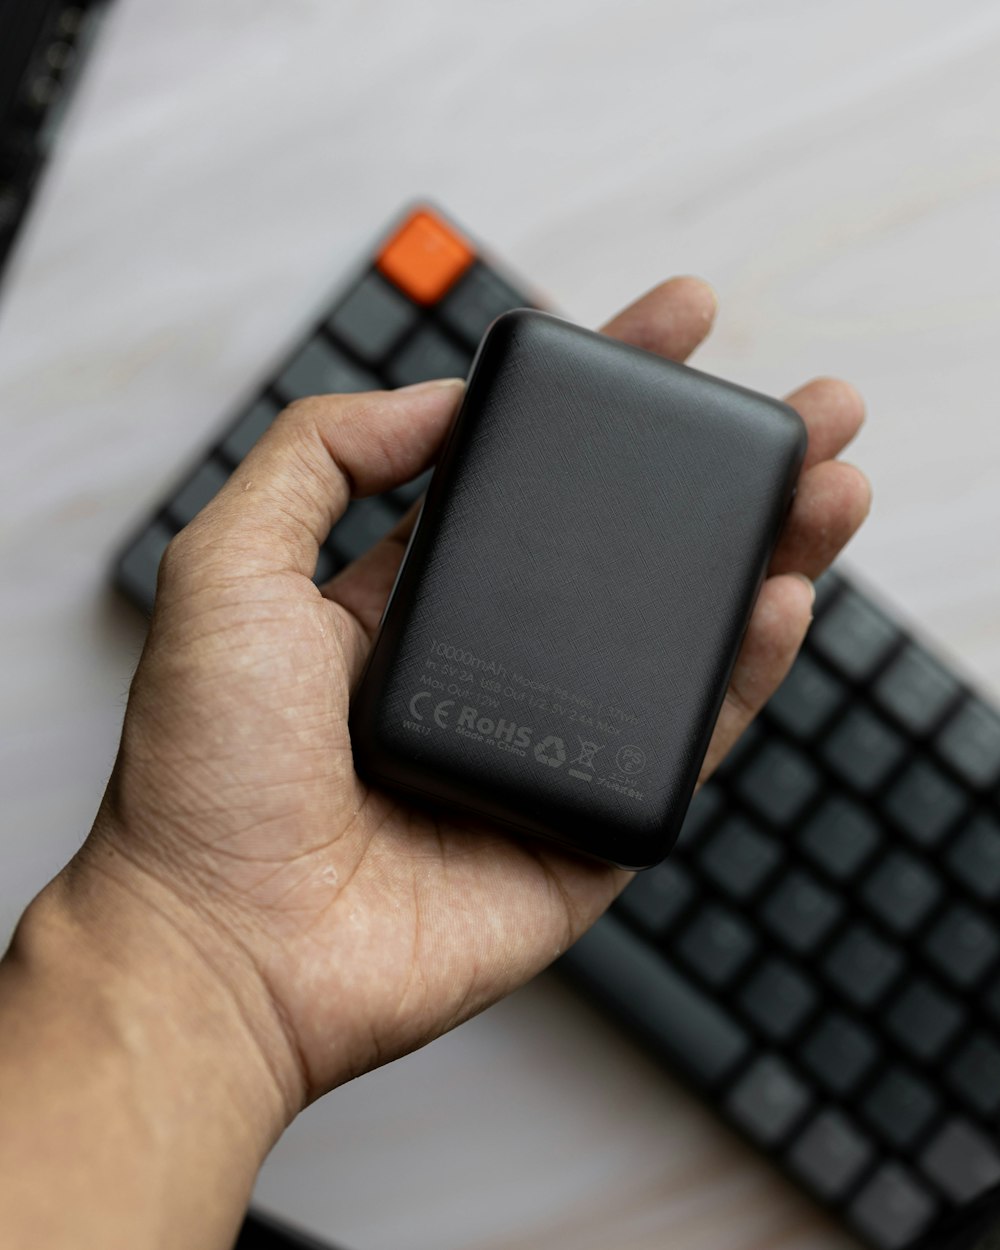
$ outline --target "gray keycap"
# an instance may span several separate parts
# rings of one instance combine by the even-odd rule
[[[918,978],[907,984],[893,1002],[887,1014],[888,1028],[899,1044],[921,1061],[930,1062],[940,1054],[956,1034],[964,1022],[964,1013],[959,1003],[924,979]]]
[[[969,1107],[982,1116],[993,1116],[1000,1108],[1000,1050],[995,1039],[980,1031],[964,1042],[948,1066],[947,1074],[949,1083]]]
[[[493,319],[508,310],[525,306],[525,299],[500,279],[484,265],[476,261],[437,307],[439,314],[447,324],[474,348]]]
[[[368,363],[378,363],[416,319],[419,312],[401,293],[387,283],[376,273],[369,273],[351,290],[334,311],[328,323],[329,330]]]
[[[431,379],[447,377],[465,377],[471,362],[471,355],[461,350],[432,325],[424,325],[404,345],[386,367],[393,386],[404,386]]]
[[[917,757],[890,787],[883,804],[885,811],[909,838],[921,845],[930,846],[939,842],[967,806],[964,792],[928,760]]]
[[[877,1246],[887,1250],[898,1250],[912,1240],[926,1228],[936,1210],[936,1204],[924,1185],[909,1171],[900,1164],[888,1163],[881,1167],[860,1191],[849,1208],[850,1217],[859,1230]]]
[[[839,708],[846,694],[845,689],[829,672],[803,653],[796,661],[788,675],[768,704],[768,711],[788,733],[797,738],[806,739],[815,735]]]
[[[819,774],[814,765],[797,749],[779,741],[767,741],[753,757],[739,777],[738,786],[741,795],[765,818],[777,825],[785,825],[796,819],[818,790]]]
[[[722,789],[710,781],[701,787],[690,804],[678,838],[678,846],[689,850],[698,843],[712,826],[725,805]]]
[[[630,920],[652,936],[659,937],[666,933],[683,912],[695,893],[689,874],[676,863],[667,862],[637,874],[619,898],[615,906]]]
[[[622,1020],[647,1034],[653,1043],[681,1064],[688,1074],[702,1082],[715,1084],[731,1071],[747,1051],[748,1037],[729,1016],[669,965],[640,938],[630,933],[621,920],[606,914],[563,957],[562,963],[577,974],[618,1013]]]
[[[756,892],[782,859],[782,853],[775,841],[757,829],[744,817],[732,816],[727,818],[702,851],[700,861],[704,871],[733,898],[744,899]]]
[[[903,757],[907,749],[906,741],[883,720],[862,706],[853,706],[824,742],[823,756],[833,769],[851,785],[864,793],[869,793],[878,787]]]
[[[218,492],[228,479],[229,471],[220,461],[210,458],[202,463],[171,500],[167,508],[179,528],[187,525],[193,518]]]
[[[908,1069],[896,1067],[886,1072],[875,1084],[866,1097],[864,1104],[864,1116],[888,1141],[898,1148],[905,1149],[924,1131],[937,1111],[939,1101],[932,1088]]]
[[[988,787],[1000,778],[1000,717],[978,699],[970,698],[944,726],[935,739],[940,756],[973,786]]]
[[[982,913],[963,905],[957,905],[950,908],[933,927],[925,942],[926,951],[945,975],[962,988],[969,988],[976,983],[1000,952],[1000,939],[995,928]]]
[[[681,935],[676,945],[677,952],[701,977],[714,987],[721,987],[729,983],[749,960],[756,946],[756,940],[751,930],[730,910],[719,905],[709,905],[699,909],[695,917]]]
[[[323,339],[317,337],[310,340],[286,368],[274,385],[286,403],[309,396],[337,393],[360,392],[379,388],[378,377],[361,368]]]
[[[222,453],[236,465],[243,460],[257,441],[270,426],[279,412],[278,406],[268,397],[263,396],[232,427],[221,444]]]
[[[813,606],[814,617],[818,620],[825,612],[839,593],[844,584],[842,579],[833,569],[829,569],[816,579],[815,583],[816,597]]]
[[[398,513],[377,496],[352,502],[331,535],[331,544],[344,562],[350,562],[362,554],[388,533],[398,520]]]
[[[868,925],[854,924],[835,943],[824,961],[823,968],[827,976],[845,997],[858,1007],[869,1008],[879,1002],[902,969],[904,960],[900,950],[879,936]]]
[[[815,622],[810,633],[811,646],[854,681],[865,680],[883,662],[899,638],[899,631],[876,607],[851,588],[847,588],[822,617]]]
[[[921,734],[931,730],[957,695],[960,688],[955,678],[921,647],[910,642],[879,678],[874,688],[875,697],[883,709],[893,715],[912,733]]]
[[[162,521],[156,521],[146,528],[123,554],[118,565],[118,579],[125,593],[138,601],[146,612],[151,612],[154,604],[159,564],[173,533]]]
[[[942,1129],[926,1148],[921,1157],[921,1168],[957,1202],[966,1202],[1000,1179],[1000,1157],[994,1144],[970,1124],[963,1120],[953,1120]]]
[[[853,1090],[873,1064],[878,1054],[878,1046],[871,1034],[859,1023],[839,1013],[831,1013],[807,1036],[801,1051],[803,1061],[821,1082],[835,1094],[844,1095]]]
[[[989,816],[979,815],[961,832],[949,850],[947,858],[952,871],[970,890],[984,900],[993,902],[1000,894],[1000,824]]]
[[[737,1122],[756,1140],[769,1145],[775,1145],[786,1137],[808,1108],[812,1100],[808,1088],[783,1061],[774,1056],[763,1056],[755,1061],[731,1091],[727,1099],[727,1107]]]
[[[847,879],[854,875],[869,858],[879,844],[879,827],[869,812],[843,796],[835,795],[825,800],[804,827],[800,840],[803,850],[828,873],[838,879]]]
[[[829,1200],[846,1192],[872,1157],[872,1143],[847,1116],[837,1110],[826,1110],[814,1118],[797,1137],[787,1157],[790,1165],[816,1192]]]
[[[767,898],[762,909],[763,919],[770,929],[795,951],[802,953],[809,951],[824,937],[839,917],[841,905],[836,896],[824,887],[812,875],[796,870],[784,877]]]
[[[808,1017],[817,1001],[815,989],[791,965],[778,958],[770,958],[761,964],[747,981],[741,992],[740,1005],[743,1012],[764,1034],[776,1041],[786,1041],[796,1033]]]
[[[861,892],[863,901],[885,924],[899,933],[909,933],[919,926],[937,902],[941,894],[941,886],[936,876],[919,860],[906,852],[894,851],[887,856],[866,879]]]

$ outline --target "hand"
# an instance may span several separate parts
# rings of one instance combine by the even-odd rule
[[[300,1106],[340,1082],[424,1043],[493,1002],[549,964],[602,912],[629,875],[457,820],[423,815],[361,783],[354,772],[347,728],[348,702],[398,565],[412,519],[318,592],[310,580],[319,545],[353,495],[369,495],[411,479],[432,462],[463,391],[455,381],[387,393],[306,399],[284,413],[216,499],[172,543],[163,562],[155,615],[128,702],[121,751],[95,830],[69,873],[67,896],[108,910],[108,890],[143,902],[146,916],[163,918],[238,1002],[250,1041],[264,1056],[291,1116]],[[857,470],[833,460],[862,422],[861,401],[848,385],[824,379],[790,397],[809,427],[810,447],[794,507],[758,602],[709,751],[704,776],[712,770],[786,674],[810,621],[813,579],[850,538],[870,506],[867,482]],[[712,292],[694,279],[679,279],[656,288],[608,324],[606,333],[680,360],[705,336],[715,310]]]

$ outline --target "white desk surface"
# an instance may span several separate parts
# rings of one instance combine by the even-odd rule
[[[531,4],[291,0],[117,0],[4,292],[0,317],[0,718],[0,934],[85,835],[113,757],[127,684],[142,637],[139,620],[106,590],[109,554],[225,411],[251,387],[344,269],[406,198],[429,193],[581,321],[595,322],[664,275],[696,271],[717,284],[723,311],[704,368],[777,392],[821,371],[849,376],[868,394],[871,424],[852,454],[874,479],[876,510],[850,561],[995,692],[1000,691],[1000,422],[996,386],[1000,314],[1000,9],[990,0],[841,0],[837,5],[785,0],[536,0]],[[274,1152],[259,1182],[258,1201],[355,1250],[670,1250],[832,1249],[842,1237],[599,1015],[549,976],[422,1053],[340,1091],[302,1117]]]

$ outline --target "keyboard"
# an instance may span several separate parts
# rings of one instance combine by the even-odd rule
[[[814,625],[788,679],[712,781],[696,797],[671,860],[638,876],[608,914],[560,960],[562,969],[644,1040],[724,1118],[878,1250],[897,1250],[1000,1178],[1000,928],[989,912],[1000,899],[1000,717],[855,582],[833,571],[819,580]],[[249,404],[240,410],[128,543],[115,566],[118,587],[146,612],[153,604],[159,560],[170,538],[211,498],[284,404],[307,394],[363,390],[467,373],[478,339],[496,314],[536,301],[436,209],[418,204],[399,221]],[[322,581],[381,537],[424,489],[428,475],[385,496],[353,503],[320,552],[315,580]]]

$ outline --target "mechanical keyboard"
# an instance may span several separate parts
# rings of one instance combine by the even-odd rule
[[[562,968],[643,1038],[731,1124],[879,1250],[896,1250],[1000,1178],[1000,928],[988,911],[1000,898],[1000,716],[848,577],[832,572],[819,580],[814,625],[788,679],[721,769],[693,802],[678,847],[667,863],[638,876],[611,910],[561,961]],[[391,386],[467,372],[478,340],[494,315],[536,302],[436,210],[420,205],[403,217],[245,410],[240,411],[119,555],[116,583],[142,609],[152,608],[159,560],[170,538],[210,499],[285,403],[305,395]],[[426,486],[426,476],[385,496],[353,502],[321,551],[315,580],[324,580],[386,533]]]

